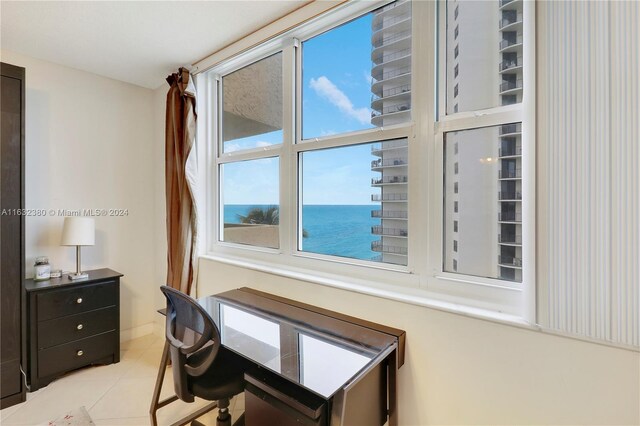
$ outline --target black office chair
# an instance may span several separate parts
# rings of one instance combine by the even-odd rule
[[[228,410],[230,398],[244,391],[244,372],[247,368],[247,363],[239,356],[225,349],[220,343],[220,331],[209,314],[192,298],[177,290],[167,286],[160,287],[167,300],[166,325],[166,338],[168,342],[172,367],[175,392],[179,399],[186,402],[193,402],[195,397],[218,402],[211,405],[207,411],[218,407],[217,426],[231,426],[231,417]],[[199,421],[193,420],[191,425],[204,426]]]

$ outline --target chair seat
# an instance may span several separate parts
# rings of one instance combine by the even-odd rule
[[[246,361],[241,357],[233,353],[222,347],[220,347],[219,351],[213,363],[205,374],[196,377],[188,376],[188,383],[189,389],[193,395],[206,400],[215,401],[236,395],[244,391],[244,373],[246,370]]]

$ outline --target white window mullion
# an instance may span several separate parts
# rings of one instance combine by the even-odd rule
[[[523,56],[525,63],[523,70],[523,81],[522,158],[521,162],[523,178],[522,185],[523,220],[522,231],[523,245],[522,249],[523,257],[523,275],[522,279],[523,297],[523,318],[532,324],[537,323],[536,308],[536,203],[536,181],[535,177],[536,159],[536,104],[534,100],[536,91],[535,60],[536,56],[535,35],[535,2],[525,0],[523,4],[524,12]]]
[[[295,126],[296,110],[295,96],[296,92],[295,79],[297,55],[296,50],[297,41],[292,40],[283,51],[282,73],[283,89],[283,117],[282,121],[283,133],[283,141],[280,158],[280,222],[279,231],[281,252],[287,254],[291,252],[296,234],[295,226],[297,222],[295,211],[296,201],[295,186],[291,183],[295,181],[296,167],[295,161],[292,161],[292,146],[295,140],[297,131]]]

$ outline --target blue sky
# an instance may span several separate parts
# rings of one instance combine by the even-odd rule
[[[302,125],[303,139],[319,137],[345,132],[371,128],[370,118],[371,26],[372,15],[368,14],[354,21],[315,37],[303,43],[303,86]],[[352,147],[304,153],[304,204],[371,204],[370,195],[377,191],[370,186],[370,179],[377,174],[370,170],[370,162],[375,158],[370,155],[370,144]],[[225,166],[224,204],[278,204],[278,159],[249,161]],[[225,143],[226,150],[280,143],[282,139],[282,131],[277,131]]]

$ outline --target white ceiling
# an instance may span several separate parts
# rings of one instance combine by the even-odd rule
[[[307,1],[142,1],[83,1],[79,2],[59,1],[11,1],[1,0],[0,5],[0,44],[3,49],[153,89],[163,84],[167,75],[181,66],[190,64],[233,42],[307,3]]]

